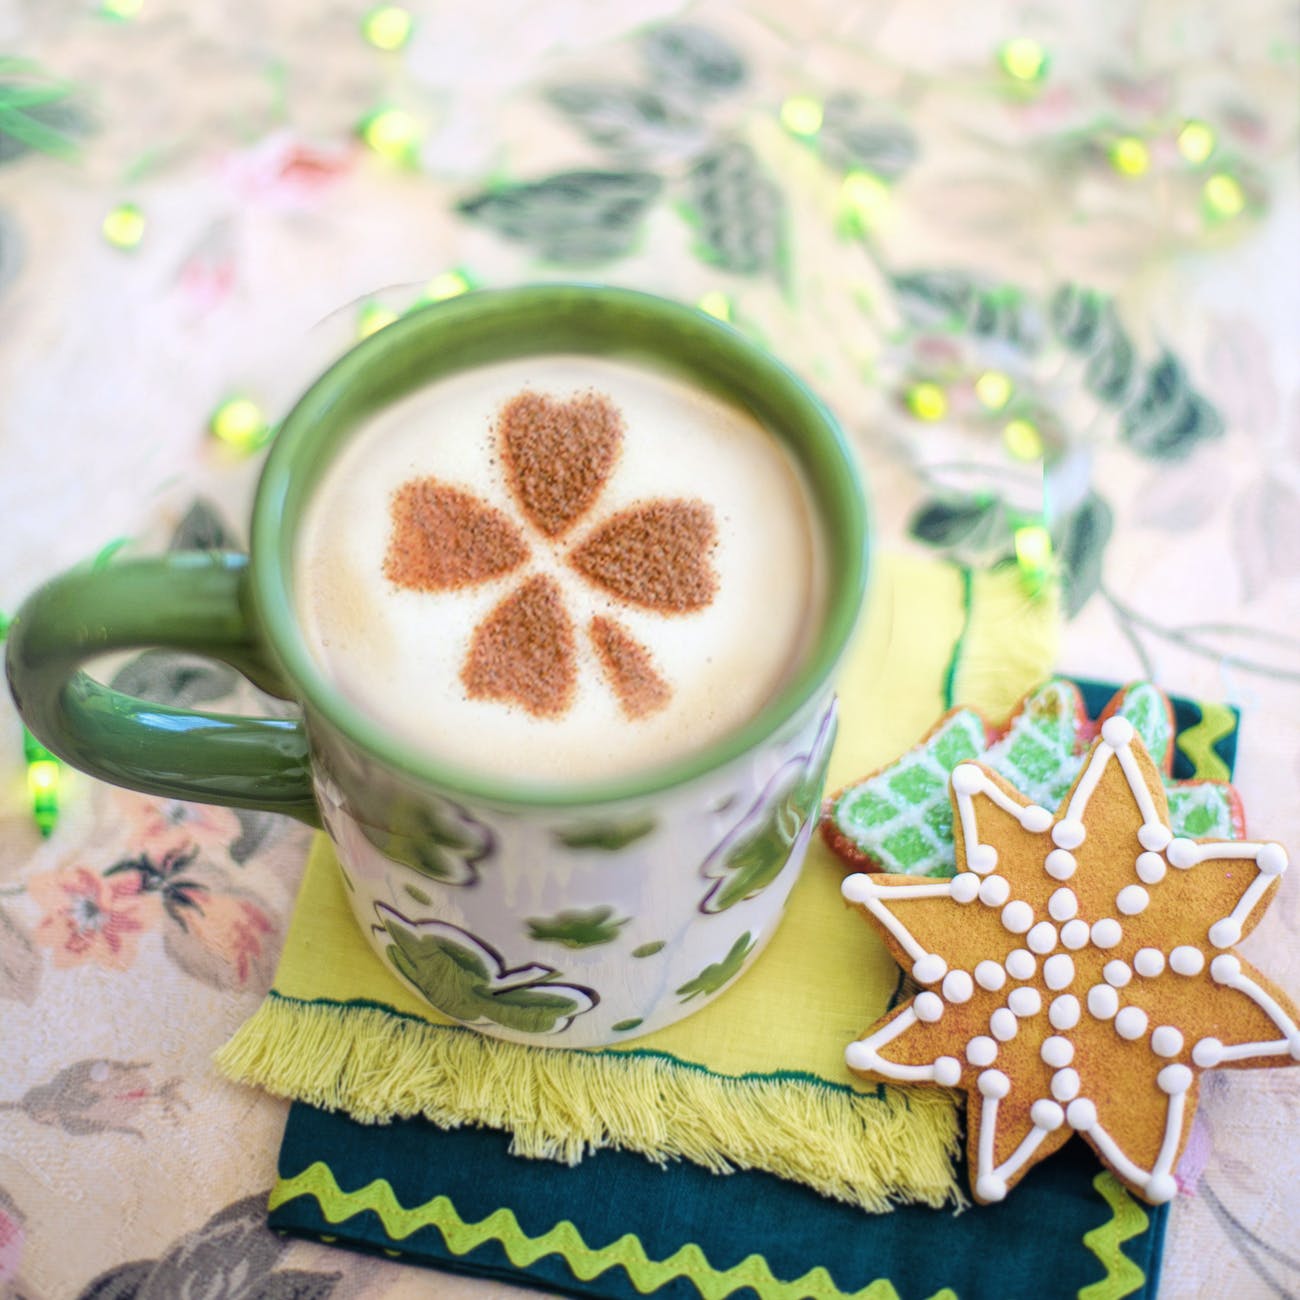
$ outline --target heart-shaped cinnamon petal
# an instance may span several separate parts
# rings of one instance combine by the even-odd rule
[[[699,500],[659,499],[627,508],[602,523],[569,554],[569,563],[592,583],[633,604],[672,614],[699,610],[712,602],[718,582],[709,557],[717,537],[713,509]]]
[[[608,397],[591,391],[563,401],[530,390],[516,395],[502,407],[498,419],[498,435],[507,481],[523,512],[546,537],[562,536],[594,503],[615,465],[622,440],[623,424],[620,412]]]
[[[505,514],[465,491],[428,478],[410,480],[396,491],[391,502],[392,531],[384,563],[385,576],[397,586],[425,591],[447,591],[471,585],[508,573],[526,560],[530,552],[520,532]]]
[[[576,687],[577,672],[574,629],[563,604],[559,583],[549,576],[535,576],[500,602],[476,628],[460,677],[470,697],[516,703],[535,717],[559,717],[569,709]]]
[[[666,706],[671,698],[671,687],[658,673],[649,651],[618,623],[605,617],[597,616],[590,621],[589,634],[602,668],[626,716],[632,719],[644,718]]]

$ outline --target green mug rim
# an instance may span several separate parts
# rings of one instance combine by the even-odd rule
[[[857,465],[832,414],[788,368],[736,329],[697,309],[636,290],[566,281],[472,292],[415,310],[355,345],[313,382],[282,423],[256,488],[250,543],[250,590],[256,622],[292,693],[304,706],[310,732],[321,720],[379,762],[457,797],[523,808],[567,809],[654,796],[722,768],[760,746],[799,715],[824,691],[857,623],[869,573],[868,511]],[[391,732],[332,685],[307,644],[295,614],[292,553],[301,518],[294,518],[294,485],[304,474],[319,475],[323,466],[312,454],[329,438],[344,438],[373,408],[360,412],[353,395],[366,391],[387,363],[405,375],[443,339],[457,341],[468,331],[478,337],[509,336],[521,317],[535,321],[580,322],[593,341],[589,349],[547,345],[541,337],[502,347],[498,355],[520,357],[543,352],[588,350],[671,366],[747,407],[784,442],[800,464],[823,529],[828,573],[826,606],[819,636],[791,681],[748,722],[672,762],[607,780],[554,784],[476,773],[446,762]],[[396,401],[406,388],[379,400]],[[658,340],[646,346],[647,330]]]

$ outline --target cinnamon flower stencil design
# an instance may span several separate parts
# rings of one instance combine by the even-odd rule
[[[534,553],[550,551],[557,563],[587,585],[626,605],[668,616],[688,615],[710,605],[718,582],[710,559],[717,535],[712,507],[697,499],[659,498],[639,501],[583,527],[618,464],[624,433],[622,414],[607,396],[589,390],[566,400],[524,390],[502,405],[494,432],[498,458],[519,519],[458,487],[429,476],[409,480],[396,491],[391,504],[392,532],[384,563],[385,576],[398,587],[430,593],[451,592],[517,573],[519,581],[475,628],[461,668],[461,680],[471,698],[516,704],[538,718],[560,718],[571,708],[578,684],[578,635],[557,578],[534,567]],[[597,614],[582,630],[625,716],[641,719],[665,707],[673,694],[648,649],[616,618]]]

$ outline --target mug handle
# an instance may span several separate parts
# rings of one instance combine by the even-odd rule
[[[273,694],[285,695],[284,685],[257,648],[247,611],[247,556],[231,552],[179,552],[122,562],[101,570],[76,569],[55,579],[30,596],[8,628],[7,671],[16,706],[30,730],[51,752],[94,777],[154,795],[289,814],[311,825],[321,825],[312,790],[308,745],[302,721],[219,714],[173,708],[132,697],[98,683],[79,669],[91,657],[131,648],[156,647],[189,651],[224,661]]]

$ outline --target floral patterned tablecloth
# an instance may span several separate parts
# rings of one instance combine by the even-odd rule
[[[1030,583],[1055,566],[1067,586],[1064,671],[1120,680],[1148,674],[1183,695],[1234,700],[1244,712],[1238,773],[1253,830],[1300,847],[1300,708],[1300,302],[1295,18],[1284,3],[1097,5],[777,4],[504,0],[483,10],[415,2],[410,37],[351,0],[203,6],[152,0],[0,0],[0,608],[10,614],[37,582],[122,540],[124,548],[240,543],[259,458],[236,445],[263,418],[272,426],[307,380],[353,338],[431,293],[579,274],[698,302],[769,344],[826,397],[861,451],[873,489],[879,542],[985,563],[1017,555]],[[26,789],[21,729],[10,705],[0,708],[0,1293],[18,1297],[428,1295],[428,1275],[268,1234],[263,1218],[286,1106],[218,1079],[210,1055],[257,1006],[271,976],[308,845],[306,829],[272,817],[151,800],[63,772],[54,834],[39,836]],[[1211,1074],[1169,1232],[1164,1296],[1290,1295],[1300,1288],[1300,1070]],[[103,676],[130,690],[184,705],[267,706],[224,668],[149,652],[103,665]],[[1290,878],[1247,950],[1278,981],[1300,988],[1300,881]],[[440,1278],[438,1295],[487,1296],[510,1288]]]

